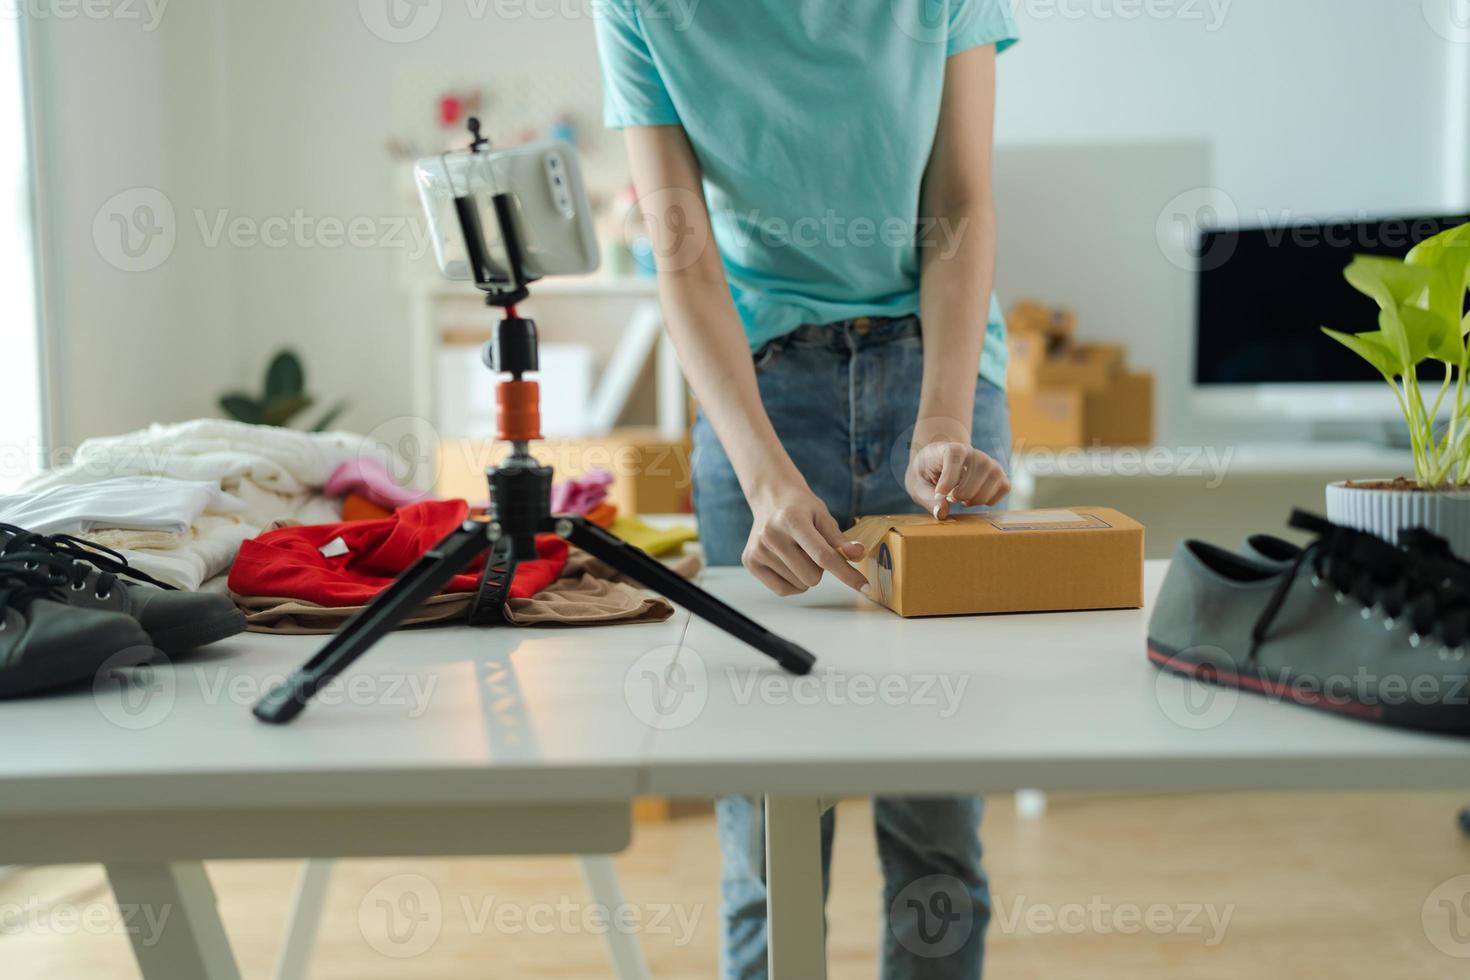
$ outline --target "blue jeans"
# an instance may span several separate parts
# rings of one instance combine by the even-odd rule
[[[764,406],[785,449],[812,489],[844,529],[861,515],[920,512],[903,487],[910,437],[918,412],[922,371],[922,345],[917,317],[860,320],[802,328],[764,347],[756,356],[758,383]],[[881,976],[887,980],[975,980],[981,975],[985,932],[990,916],[990,899],[978,835],[983,803],[977,796],[930,798],[877,798],[873,809],[887,915],[882,942]],[[722,853],[722,975],[729,980],[752,980],[767,977],[764,815],[760,799],[737,797],[718,800],[717,815]],[[702,415],[694,428],[694,496],[702,544],[710,565],[737,565],[754,521],[728,458]],[[972,444],[1008,467],[1011,438],[1005,393],[982,379],[978,387],[972,422]],[[825,890],[835,813],[829,812],[822,820],[822,862]]]

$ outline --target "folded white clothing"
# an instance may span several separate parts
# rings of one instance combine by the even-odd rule
[[[71,463],[48,472],[27,483],[26,490],[35,491],[65,484],[91,483],[120,476],[146,475],[212,482],[229,491],[246,479],[262,488],[284,494],[301,494],[321,489],[337,466],[351,459],[371,458],[388,464],[389,450],[363,436],[340,432],[315,433],[215,419],[200,419],[176,424],[156,424],[147,429],[123,435],[86,440],[78,449]]]
[[[206,511],[224,514],[245,512],[245,501],[222,490],[217,483],[142,476],[109,479],[87,484],[59,485],[32,492],[0,496],[0,521],[39,533],[82,533],[99,529],[118,529],[185,534]]]
[[[193,530],[193,534],[177,548],[166,550],[118,550],[130,565],[157,580],[183,590],[197,591],[205,581],[226,571],[234,559],[242,542],[258,535],[260,528],[225,516],[204,515]]]
[[[319,495],[289,496],[262,491],[247,482],[242,484],[250,508],[243,514],[204,514],[175,546],[163,549],[122,547],[118,549],[131,565],[156,579],[181,589],[196,591],[208,580],[225,575],[233,561],[242,542],[253,538],[271,527],[285,522],[306,524],[333,523],[341,520],[340,502]]]

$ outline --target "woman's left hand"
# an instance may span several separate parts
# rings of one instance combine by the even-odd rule
[[[941,521],[948,516],[951,503],[969,506],[996,504],[1010,492],[1009,481],[1003,468],[998,462],[979,450],[960,442],[933,442],[912,453],[906,476],[906,487],[912,499]]]

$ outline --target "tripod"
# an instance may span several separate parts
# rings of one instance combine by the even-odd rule
[[[301,714],[310,698],[452,579],[484,555],[486,560],[468,621],[476,626],[503,621],[502,610],[518,562],[537,559],[536,534],[553,533],[594,556],[625,576],[661,594],[770,657],[791,674],[808,674],[816,660],[811,653],[765,628],[641,551],[579,516],[550,514],[552,468],[540,465],[529,453],[530,442],[540,439],[538,385],[523,376],[538,369],[538,342],[535,321],[518,316],[516,305],[530,294],[508,194],[499,192],[491,197],[506,256],[506,272],[501,276],[490,263],[473,197],[468,193],[454,202],[477,284],[486,294],[486,304],[506,310],[482,356],[494,373],[510,377],[497,381],[498,439],[511,443],[512,451],[500,465],[488,468],[491,520],[487,523],[469,520],[430,549],[370,604],[353,616],[321,650],[281,684],[266,693],[252,710],[261,721],[283,725]],[[470,120],[474,151],[484,147],[477,120]]]

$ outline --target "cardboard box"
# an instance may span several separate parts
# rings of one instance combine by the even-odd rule
[[[600,468],[608,470],[615,477],[608,496],[623,515],[683,513],[692,512],[692,487],[691,446],[688,438],[674,442],[660,438],[655,428],[619,428],[604,436],[581,439],[552,439],[532,444],[532,456],[555,469],[557,482]],[[438,469],[434,490],[444,496],[465,498],[473,503],[487,500],[488,492],[484,472],[487,467],[500,461],[509,451],[509,445],[487,439],[450,439],[439,442],[437,459]]]
[[[1149,446],[1154,442],[1154,376],[1146,371],[1120,374],[1104,391],[1086,395],[1083,408],[1085,444],[1109,446]]]
[[[1009,333],[1036,334],[1043,338],[1046,351],[1050,354],[1056,354],[1069,345],[1076,332],[1077,317],[1074,311],[1066,308],[1054,307],[1033,300],[1023,300],[1013,306],[1006,318]]]
[[[1084,421],[1085,394],[1078,388],[1038,388],[1031,391],[1011,391],[1009,398],[1009,406],[1014,445],[1017,451],[1036,449],[1063,449],[1083,445],[1085,436]]]
[[[1077,386],[1039,387],[1029,391],[1010,391],[1009,402],[1014,445],[1017,451],[1044,449],[1054,450],[1080,447],[1151,446],[1154,438],[1154,377],[1148,372],[1126,372],[1119,375],[1102,391],[1088,392]]]
[[[1001,512],[964,515],[940,523],[926,516],[866,517],[846,534],[867,548],[861,567],[872,586],[868,596],[904,617],[1129,608],[1143,607],[1144,529],[1139,523],[1108,507],[1076,507],[1063,510]]]
[[[1059,355],[1042,360],[1036,367],[1036,381],[1041,387],[1076,386],[1089,393],[1105,391],[1124,367],[1125,349],[1119,344],[1081,344],[1066,349]]]

